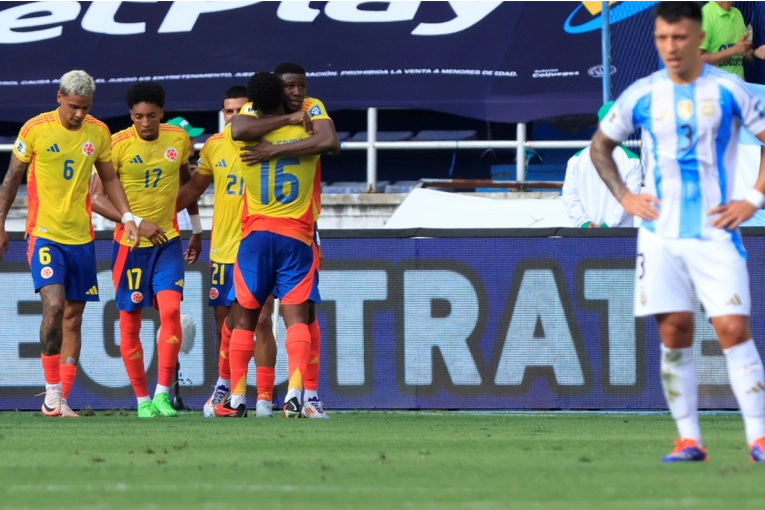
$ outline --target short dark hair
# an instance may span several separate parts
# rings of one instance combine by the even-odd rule
[[[231,87],[227,89],[224,95],[223,101],[230,99],[244,98],[248,98],[247,88],[241,85],[237,85]]]
[[[698,3],[693,1],[663,1],[658,4],[655,9],[655,18],[660,18],[669,23],[676,23],[684,19],[688,19],[702,23],[702,10]]]
[[[251,77],[248,82],[247,89],[248,98],[252,101],[256,109],[266,114],[271,113],[280,108],[283,100],[282,83],[280,79],[274,74],[269,72],[258,72]]]
[[[305,75],[306,73],[304,68],[298,64],[294,62],[283,62],[274,67],[274,74],[278,76],[285,74],[292,74]]]
[[[129,87],[126,93],[126,101],[130,110],[136,103],[144,102],[154,104],[160,108],[164,108],[165,98],[165,92],[163,88],[159,83],[150,81],[136,83]]]

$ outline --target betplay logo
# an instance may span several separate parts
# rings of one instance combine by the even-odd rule
[[[63,24],[76,20],[80,16],[82,5],[76,1],[43,1],[28,3],[0,10],[0,44],[16,44],[40,41],[60,37],[63,31]],[[370,2],[348,1],[329,1],[321,8],[312,7],[310,1],[282,1],[277,10],[277,17],[283,21],[301,23],[312,23],[321,13],[336,21],[350,23],[388,23],[414,20],[422,2],[416,1],[374,2],[378,4],[387,4],[383,10],[361,10],[360,5]],[[168,33],[191,32],[202,14],[246,8],[265,2],[253,1],[209,1],[189,2],[177,1],[172,3],[157,32]],[[436,23],[420,22],[411,33],[417,36],[434,36],[451,34],[463,31],[477,24],[503,3],[499,1],[464,2],[450,0],[449,4],[455,17]],[[123,2],[91,2],[81,20],[81,26],[85,31],[111,35],[130,35],[146,33],[147,22],[120,22],[115,19]],[[142,3],[157,3],[151,1]]]

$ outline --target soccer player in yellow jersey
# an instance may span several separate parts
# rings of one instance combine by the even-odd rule
[[[47,416],[77,417],[67,402],[76,374],[81,345],[82,317],[86,301],[98,301],[98,291],[94,237],[91,219],[91,203],[88,188],[93,165],[113,199],[116,221],[122,222],[128,248],[136,247],[139,240],[138,230],[124,192],[111,163],[110,134],[106,125],[89,115],[96,87],[93,79],[83,71],[75,70],[62,75],[57,96],[59,109],[35,117],[24,124],[13,147],[9,170],[0,188],[0,256],[9,249],[5,220],[23,177],[27,173],[29,202],[26,232],[29,245],[28,255],[35,291],[40,293],[43,306],[43,317],[40,333],[46,394],[41,413]]]
[[[274,145],[265,140],[242,153],[242,161],[249,164],[256,164],[277,156],[332,153],[340,150],[334,125],[321,100],[306,96],[306,80],[305,71],[298,63],[284,62],[277,65],[274,72],[283,82],[284,107],[287,114],[265,118],[258,118],[252,104],[246,105],[241,116],[232,123],[232,133],[236,140],[258,140],[267,132],[285,125],[303,124],[308,132],[313,135],[296,143],[284,145]],[[309,365],[304,378],[305,396],[302,411],[304,418],[327,418],[318,391],[321,333],[315,314],[315,305],[311,302],[309,310],[309,329],[311,333],[311,353]],[[272,356],[259,355],[259,351],[268,347],[267,343],[256,344],[256,363],[258,367],[258,393],[270,394],[271,389],[261,386],[261,372],[273,371],[275,363],[275,345],[267,350]],[[321,211],[321,173],[320,162],[317,166],[314,188],[315,222]],[[271,329],[271,314],[273,303],[272,297],[266,302],[260,317],[259,330]],[[321,262],[322,258],[318,230],[315,236],[316,253]],[[257,363],[258,359],[271,361],[269,367],[262,367]]]
[[[233,268],[242,234],[241,224],[243,205],[244,182],[239,171],[241,147],[220,133],[212,136],[207,140],[200,154],[199,165],[191,180],[180,190],[176,206],[179,210],[194,202],[213,182],[214,186],[214,209],[210,251],[211,284],[208,304],[213,307],[218,339],[217,345],[219,374],[213,393],[203,407],[203,416],[214,417],[214,406],[225,401],[230,392],[231,380],[227,346],[231,336],[231,329],[225,325],[232,303],[230,293],[233,286]],[[248,100],[246,87],[236,86],[228,89],[224,96],[222,108],[224,119],[227,125]],[[267,406],[256,407],[256,416],[273,416],[270,399]],[[256,330],[256,337],[270,336],[273,344],[273,332],[269,329],[264,331]],[[222,329],[226,330],[226,345],[221,347]]]
[[[112,136],[112,160],[139,223],[150,222],[160,230],[143,238],[139,248],[131,252],[127,248],[123,230],[119,225],[115,230],[112,268],[117,307],[120,312],[120,352],[138,402],[138,418],[179,416],[169,401],[168,393],[174,378],[182,339],[180,308],[184,284],[184,257],[176,214],[176,198],[180,185],[190,180],[189,166],[190,138],[182,128],[161,123],[166,92],[156,82],[139,82],[129,87],[126,96],[133,126]],[[153,400],[149,398],[140,333],[142,309],[151,306],[158,307],[160,318],[160,331],[158,339],[158,380]],[[201,251],[201,229],[196,201],[188,207],[194,230],[185,258],[193,263]],[[114,219],[115,215],[108,198],[102,195],[96,182],[94,186],[94,208],[107,218]]]
[[[309,361],[311,341],[308,325],[308,300],[320,301],[314,283],[318,261],[313,252],[313,184],[318,156],[278,158],[263,162],[256,167],[240,167],[246,190],[243,218],[243,232],[234,269],[235,301],[232,305],[231,318],[233,325],[229,354],[232,380],[232,394],[229,402],[214,407],[216,416],[244,417],[247,413],[245,396],[247,367],[255,348],[253,336],[262,305],[271,293],[281,300],[284,320],[287,327],[286,344],[289,380],[284,409],[284,417],[300,417],[303,386],[302,379]],[[253,76],[248,83],[248,95],[258,106],[261,115],[265,117],[284,113],[280,79],[273,74],[262,72]],[[273,144],[296,143],[309,136],[301,126],[284,126],[265,136]]]

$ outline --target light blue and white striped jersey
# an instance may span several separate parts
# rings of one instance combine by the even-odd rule
[[[743,81],[734,75],[705,64],[700,76],[690,85],[678,85],[670,80],[664,69],[636,82],[621,95],[599,126],[600,131],[613,141],[622,142],[640,125],[650,134],[642,138],[647,142],[641,150],[648,151],[645,185],[648,192],[661,200],[660,215],[656,221],[643,221],[642,226],[662,236],[676,238],[710,238],[730,235],[711,226],[708,211],[714,207],[729,202],[734,186],[739,129],[742,124],[755,135],[765,131],[765,106]]]

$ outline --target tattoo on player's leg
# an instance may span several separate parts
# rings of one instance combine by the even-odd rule
[[[43,318],[40,329],[40,339],[43,349],[44,354],[49,355],[54,355],[60,353],[63,340],[62,324],[65,306],[65,294],[63,285],[52,285],[41,288],[40,292],[43,306]]]

